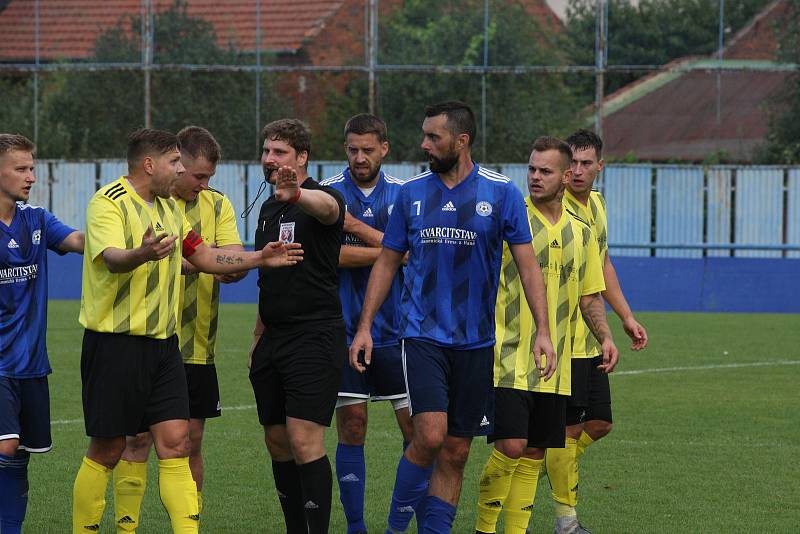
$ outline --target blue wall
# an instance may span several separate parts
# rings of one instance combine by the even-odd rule
[[[771,312],[800,313],[800,259],[758,259],[721,257],[701,258],[626,257],[616,256],[613,261],[626,296],[633,309],[639,311]],[[82,256],[71,254],[62,257],[50,252],[49,259],[49,297],[53,299],[80,299]],[[239,283],[222,286],[221,296],[222,302],[257,302],[256,274],[252,272]]]

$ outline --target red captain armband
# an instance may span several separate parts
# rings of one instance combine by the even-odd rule
[[[300,198],[302,189],[299,187],[298,187],[296,196],[291,199],[290,198],[287,202],[290,204],[295,204]]]
[[[191,229],[184,239],[182,243],[182,254],[184,258],[188,258],[192,256],[196,251],[199,246],[203,243],[202,238],[194,231]]]

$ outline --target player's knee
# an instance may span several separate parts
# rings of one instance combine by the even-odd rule
[[[513,459],[519,458],[526,452],[527,440],[508,439],[506,440],[498,440],[495,444],[495,448],[501,453],[507,457]]]
[[[341,436],[343,444],[359,446],[364,444],[367,426],[366,418],[358,416],[348,417],[344,423],[341,430]]]
[[[421,449],[434,455],[441,449],[445,439],[445,435],[438,431],[438,429],[428,428],[414,428],[413,442],[416,448]]]
[[[467,440],[448,440],[444,445],[437,459],[448,465],[452,470],[462,472],[468,460],[470,449],[470,442]]]
[[[7,439],[0,441],[0,453],[1,455],[14,457],[17,453],[19,443],[19,439]]]
[[[590,436],[593,440],[597,440],[602,438],[608,435],[611,431],[613,427],[613,423],[603,420],[594,420],[587,423],[585,430]]]
[[[152,443],[152,437],[149,432],[145,432],[132,437],[128,437],[126,443],[126,456],[129,454],[139,457],[143,454],[146,456]]]
[[[178,458],[189,457],[191,449],[188,433],[186,434],[178,434],[164,437],[158,445],[158,454],[160,459],[173,458]]]

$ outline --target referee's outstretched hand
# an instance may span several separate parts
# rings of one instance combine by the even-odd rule
[[[368,330],[358,329],[350,346],[349,353],[350,366],[358,372],[363,373],[371,363],[371,356],[373,344],[371,334]],[[359,357],[363,354],[363,362]]]
[[[272,268],[290,266],[294,265],[303,260],[303,251],[300,243],[269,242],[261,251],[262,260],[264,267]]]
[[[174,244],[178,236],[176,235],[170,236],[166,233],[155,235],[152,225],[149,225],[142,237],[142,242],[140,248],[143,258],[147,261],[157,261],[167,257],[176,249]]]
[[[273,194],[276,200],[283,202],[295,201],[298,197],[299,187],[296,171],[288,166],[281,166],[276,172],[276,178],[275,187]]]

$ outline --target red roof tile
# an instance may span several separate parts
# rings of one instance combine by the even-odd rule
[[[65,58],[83,58],[91,55],[96,38],[102,31],[142,12],[143,1],[139,0],[49,0],[40,2],[40,56],[44,61]],[[326,20],[340,8],[345,0],[261,0],[261,29],[262,51],[297,51],[307,41],[319,33],[324,26]],[[188,14],[206,19],[214,25],[221,46],[231,45],[238,49],[252,51],[256,48],[256,0],[188,0]],[[35,57],[35,2],[31,0],[12,0],[0,14],[0,61],[29,60]],[[154,10],[162,10],[171,5],[173,0],[153,0]]]

